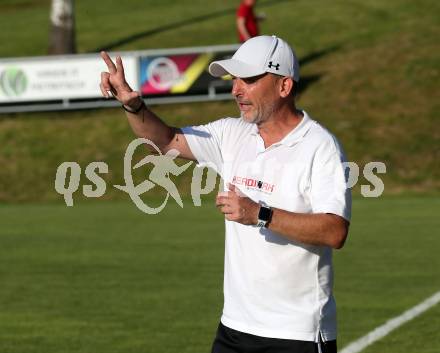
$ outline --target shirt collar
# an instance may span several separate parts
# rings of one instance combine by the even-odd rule
[[[302,139],[308,131],[312,125],[313,121],[307,113],[307,112],[302,109],[303,117],[299,124],[293,129],[281,140],[274,145],[283,145],[292,146]],[[253,124],[252,128],[251,135],[259,135],[258,128],[257,124]]]

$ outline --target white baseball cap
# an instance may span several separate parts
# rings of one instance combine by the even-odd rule
[[[251,38],[242,44],[230,59],[215,61],[209,65],[209,71],[212,76],[219,77],[229,74],[236,77],[245,78],[261,75],[267,72],[283,76],[292,77],[294,81],[299,82],[299,66],[297,57],[291,47],[283,40],[275,36],[268,36],[264,35]]]

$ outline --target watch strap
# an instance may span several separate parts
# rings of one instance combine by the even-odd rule
[[[122,105],[122,108],[126,111],[132,114],[136,114],[140,112],[145,106],[145,103],[141,97],[141,102],[138,108],[134,109],[125,105]]]

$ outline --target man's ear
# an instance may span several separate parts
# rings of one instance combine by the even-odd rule
[[[288,77],[282,77],[280,81],[280,88],[279,92],[281,97],[284,98],[285,98],[290,95],[294,88],[294,82],[292,78]]]

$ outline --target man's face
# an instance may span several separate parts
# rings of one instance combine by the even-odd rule
[[[250,123],[260,123],[268,120],[277,107],[280,101],[280,98],[278,94],[278,79],[275,75],[269,74],[264,74],[262,75],[250,78],[233,78],[233,83],[232,94],[235,98],[243,119]]]

